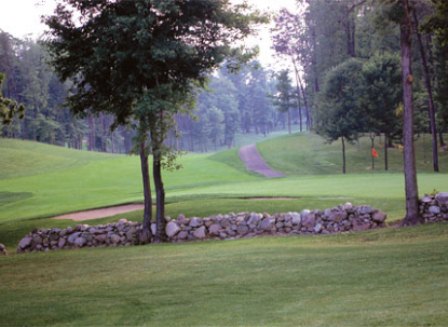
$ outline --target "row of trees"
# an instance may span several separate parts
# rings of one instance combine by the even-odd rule
[[[443,132],[447,131],[447,119],[448,107],[446,99],[448,75],[446,70],[448,58],[446,31],[447,3],[443,0],[384,0],[380,1],[364,0],[300,0],[295,13],[284,10],[276,17],[273,41],[277,53],[290,59],[296,71],[297,88],[310,105],[305,107],[311,110],[309,122],[314,124],[314,129],[331,141],[341,139],[343,158],[343,172],[346,172],[345,157],[345,141],[356,141],[360,134],[370,133],[374,142],[374,136],[382,134],[385,138],[385,169],[387,169],[387,147],[395,139],[404,144],[404,164],[407,200],[407,222],[418,222],[417,193],[413,139],[418,131],[432,134],[434,171],[438,171],[438,140],[444,146]]]
[[[26,115],[21,119],[17,116],[8,124],[0,123],[1,135],[8,137],[26,139],[74,148],[96,151],[130,153],[133,149],[133,140],[136,136],[135,131],[128,126],[119,126],[112,132],[111,127],[115,117],[105,112],[85,112],[75,115],[64,105],[66,97],[70,94],[73,83],[70,79],[61,83],[50,65],[48,51],[41,43],[33,40],[19,40],[0,30],[0,72],[5,73],[6,79],[2,88],[5,96],[15,100],[26,108]],[[237,133],[247,134],[252,133],[265,135],[274,130],[284,129],[301,120],[296,101],[288,105],[288,110],[276,104],[275,97],[279,91],[276,88],[278,75],[265,69],[256,60],[242,65],[238,72],[230,72],[224,65],[219,71],[207,76],[209,82],[206,90],[197,89],[198,96],[193,111],[177,113],[174,117],[176,123],[168,133],[167,144],[179,150],[196,151],[215,150],[220,147],[232,147]],[[290,85],[288,92],[293,92]]]

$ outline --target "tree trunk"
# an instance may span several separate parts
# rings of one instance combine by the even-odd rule
[[[388,150],[390,139],[387,133],[385,133],[384,136],[384,167],[385,171],[388,171]]]
[[[441,146],[445,146],[444,138],[443,137],[443,133],[441,132],[439,132],[439,138],[440,144]]]
[[[88,137],[88,150],[90,151],[94,151],[95,149],[95,142],[96,138],[95,133],[95,123],[94,119],[93,114],[89,114],[88,119],[89,132]]]
[[[142,178],[143,186],[144,204],[143,227],[140,237],[140,243],[149,243],[151,239],[151,229],[152,207],[152,203],[150,183],[149,173],[148,156],[145,143],[146,137],[141,137],[143,138],[140,142],[140,155]]]
[[[428,95],[428,105],[429,125],[431,133],[432,139],[432,148],[433,168],[434,172],[439,172],[438,153],[437,135],[436,120],[435,113],[436,111],[433,98],[433,94],[430,75],[428,65],[425,49],[423,44],[421,35],[419,31],[419,26],[418,19],[415,9],[413,12],[414,26],[416,33],[419,46],[424,76],[424,82]]]
[[[414,140],[413,107],[413,99],[412,86],[413,78],[411,66],[411,37],[412,27],[409,4],[408,0],[402,0],[404,12],[404,17],[400,25],[400,37],[401,57],[403,92],[404,116],[403,136],[404,144],[403,154],[405,182],[406,206],[406,215],[403,221],[403,225],[412,225],[421,222],[418,205],[418,189],[416,172]]]
[[[166,226],[165,213],[165,192],[163,183],[162,179],[161,166],[161,161],[160,154],[156,154],[161,149],[155,149],[155,152],[153,149],[153,175],[156,192],[156,234],[154,238],[156,242],[162,242],[167,240],[165,228]]]
[[[163,242],[167,240],[165,226],[166,226],[165,213],[165,192],[162,177],[162,152],[163,140],[165,139],[166,133],[164,125],[164,119],[163,112],[160,110],[158,117],[158,122],[154,122],[150,128],[153,160],[153,176],[156,194],[156,232],[154,238],[154,242]]]
[[[375,137],[375,135],[370,135],[371,145],[371,164],[372,172],[375,168],[375,159],[373,153]]]
[[[302,114],[302,109],[301,105],[300,96],[301,90],[300,92],[300,87],[299,78],[300,80],[298,69],[295,60],[293,59],[294,70],[295,72],[296,89],[297,97],[297,101],[299,112],[299,131],[301,132],[303,131]]]
[[[290,135],[292,131],[291,128],[291,113],[289,108],[287,111],[287,118],[288,128],[288,132]]]
[[[342,169],[342,173],[345,174],[346,174],[346,161],[345,144],[345,138],[343,137],[341,137],[342,147],[342,164],[343,162]]]

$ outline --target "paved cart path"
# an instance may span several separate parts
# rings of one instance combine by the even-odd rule
[[[245,146],[241,147],[239,151],[239,156],[245,165],[248,170],[255,172],[269,178],[273,178],[284,177],[283,173],[276,171],[269,167],[260,154],[257,149],[255,144]]]

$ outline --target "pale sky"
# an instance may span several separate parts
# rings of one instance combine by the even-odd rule
[[[40,21],[40,16],[51,14],[56,6],[57,0],[0,0],[0,29],[9,33],[16,37],[21,38],[27,37],[37,38],[44,32],[45,26]],[[278,58],[274,58],[274,53],[270,48],[271,46],[269,32],[270,26],[266,25],[260,31],[259,35],[251,38],[248,42],[249,45],[258,45],[260,48],[260,55],[259,59],[263,65],[270,66],[276,66],[277,69],[279,64]],[[277,11],[284,7],[293,10],[295,6],[296,0],[248,0],[249,3],[255,7],[265,11]],[[243,0],[232,0],[236,3]]]

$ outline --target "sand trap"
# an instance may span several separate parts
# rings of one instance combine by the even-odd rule
[[[113,216],[115,215],[144,209],[144,204],[128,204],[130,205],[125,205],[103,208],[76,212],[55,217],[52,219],[69,219],[75,221],[79,221],[90,220],[107,217]]]

